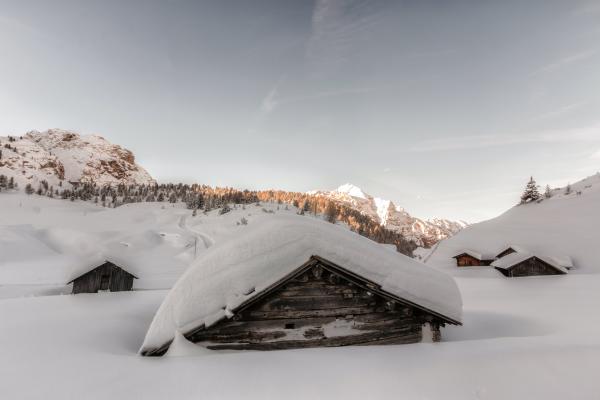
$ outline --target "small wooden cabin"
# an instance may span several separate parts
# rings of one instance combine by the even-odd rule
[[[458,267],[477,266],[488,266],[494,261],[493,257],[475,252],[469,250],[465,250],[453,257],[456,261]]]
[[[83,293],[96,293],[99,291],[109,291],[113,292],[122,291],[128,291],[132,290],[133,280],[138,278],[110,261],[107,261],[102,264],[78,276],[68,283],[73,283],[72,294]]]
[[[461,325],[461,322],[403,298],[383,289],[380,285],[328,260],[318,256],[313,256],[297,269],[260,292],[255,292],[236,308],[228,311],[228,316],[208,327],[202,324],[182,333],[187,340],[214,350],[271,350],[314,347],[378,344],[401,344],[425,341],[439,341],[441,337],[440,328],[446,324]],[[170,345],[170,341],[162,346],[142,349],[141,355],[158,356],[165,354]]]
[[[532,254],[527,254],[513,252],[496,261],[492,265],[506,277],[519,277],[545,275],[559,275],[567,273],[567,269],[550,258],[537,256]]]

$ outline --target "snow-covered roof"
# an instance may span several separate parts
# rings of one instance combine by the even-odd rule
[[[568,272],[567,268],[571,268],[562,264],[565,260],[558,259],[552,256],[547,256],[524,252],[515,252],[517,253],[512,253],[496,260],[490,265],[496,268],[505,269],[509,269],[517,264],[522,262],[533,257],[535,257],[550,265],[560,271],[564,273]]]
[[[479,260],[491,260],[495,259],[495,256],[490,253],[483,253],[475,251],[468,249],[462,249],[461,251],[457,252],[457,253],[453,258],[459,257],[461,255],[466,254],[471,256]]]
[[[145,338],[141,351],[151,350],[163,346],[173,339],[177,330],[185,333],[202,325],[209,326],[226,317],[232,317],[232,310],[297,269],[314,255],[319,256],[381,286],[381,290],[385,291],[456,322],[460,322],[462,314],[462,299],[456,284],[451,276],[426,266],[406,256],[388,249],[343,227],[312,218],[286,214],[279,214],[244,227],[237,236],[213,246],[185,272],[168,294],[156,314]]]
[[[513,244],[508,244],[510,245],[505,245],[503,246],[495,252],[496,256],[492,258],[494,258],[498,256],[498,255],[509,249],[511,249],[518,253],[528,253],[528,250],[526,249],[522,246]]]
[[[154,268],[172,266],[182,262],[164,252],[158,251],[151,252],[143,250],[131,251],[125,246],[121,249],[115,246],[109,249],[102,245],[102,250],[84,257],[79,257],[79,262],[71,266],[68,275],[68,281],[69,283],[78,277],[92,270],[108,261],[116,265],[137,278],[144,278],[148,271]]]
[[[100,253],[81,260],[80,263],[72,268],[68,280],[68,284],[69,284],[79,277],[91,271],[107,262],[110,262],[131,274],[132,274],[137,280],[140,268],[135,266],[129,267],[127,262],[128,261],[117,255],[108,255]]]

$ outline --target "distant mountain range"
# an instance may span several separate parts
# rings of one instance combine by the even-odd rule
[[[95,182],[100,185],[113,184],[146,184],[155,182],[149,173],[135,162],[135,158],[132,152],[117,145],[112,144],[102,137],[97,135],[91,135],[83,136],[71,131],[56,129],[51,129],[43,132],[31,131],[22,136],[14,136],[0,137],[0,174],[13,177],[20,186],[24,186],[29,183],[36,187],[44,180],[53,186],[69,186],[73,182]]]
[[[443,239],[450,237],[467,226],[465,221],[455,221],[439,218],[424,220],[412,216],[402,208],[397,206],[391,201],[371,196],[358,187],[349,183],[343,185],[332,191],[312,191],[308,193],[315,196],[322,196],[337,202],[351,207],[372,218],[388,229],[400,233],[408,239],[414,241],[417,245],[428,247]]]
[[[34,191],[44,181],[55,188],[69,188],[78,183],[95,183],[100,186],[117,184],[138,185],[155,184],[154,180],[146,170],[136,163],[132,152],[97,135],[83,135],[67,130],[51,129],[43,132],[31,131],[22,136],[0,136],[0,175],[12,177],[21,188],[28,184],[32,184]],[[441,219],[425,220],[413,217],[407,212],[390,201],[369,195],[354,185],[346,184],[333,191],[314,191],[307,194],[329,199],[352,208],[389,230],[399,233],[420,246],[428,247],[443,239],[451,236],[468,225],[464,222]]]

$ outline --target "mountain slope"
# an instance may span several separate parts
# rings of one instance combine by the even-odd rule
[[[412,216],[402,208],[397,206],[391,201],[371,196],[356,186],[348,183],[340,186],[335,191],[316,191],[308,192],[312,195],[325,197],[334,201],[351,207],[372,218],[388,229],[400,233],[420,246],[430,246],[442,239],[452,236],[468,225],[463,221],[453,221],[442,219],[423,220]]]
[[[112,144],[102,137],[95,135],[82,136],[74,132],[57,129],[52,129],[43,132],[31,131],[21,137],[0,137],[0,148],[2,152],[0,159],[0,173],[9,177],[14,177],[21,187],[30,182],[35,188],[43,180],[47,181],[49,185],[58,186],[61,181],[63,186],[73,182],[94,182],[100,185],[124,183],[129,184],[146,184],[154,182],[151,175],[136,163],[132,152],[117,145]]]
[[[566,188],[559,188],[552,191],[552,197],[539,202],[515,206],[496,218],[469,226],[452,238],[442,241],[426,260],[427,264],[444,268],[458,273],[455,262],[452,257],[462,250],[467,249],[480,252],[497,254],[504,246],[513,245],[521,246],[531,252],[537,252],[549,255],[566,255],[572,257],[575,268],[572,272],[600,272],[600,251],[598,247],[598,234],[600,223],[600,174],[596,174],[571,185],[571,192],[566,195]]]

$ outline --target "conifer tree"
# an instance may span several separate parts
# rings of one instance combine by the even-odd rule
[[[331,201],[330,200],[327,204],[325,211],[325,217],[328,222],[333,223],[335,224],[337,217],[338,210],[337,209],[336,205]]]
[[[551,189],[549,185],[546,185],[546,187],[544,195],[545,198],[551,198],[552,196]]]
[[[537,185],[533,177],[530,177],[530,179],[526,186],[525,190],[521,196],[521,204],[530,203],[528,202],[536,201],[540,199],[540,194],[537,188]]]
[[[571,187],[570,183],[568,184],[567,185],[565,189],[565,193],[566,195],[570,194],[572,190]]]

